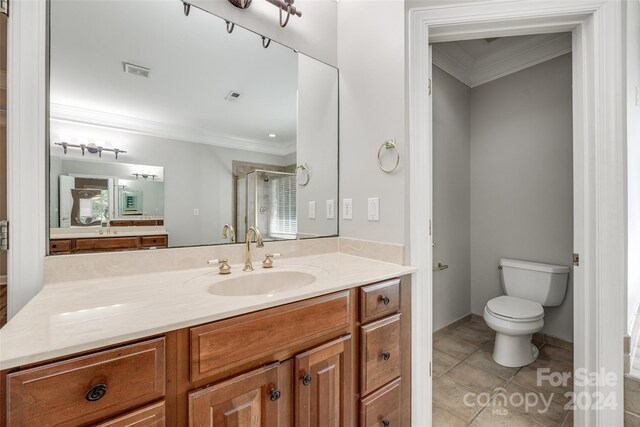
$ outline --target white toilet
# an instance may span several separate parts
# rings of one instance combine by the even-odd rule
[[[497,297],[489,301],[484,310],[484,319],[489,327],[496,331],[493,359],[501,365],[509,367],[519,367],[530,364],[538,358],[538,350],[531,342],[532,334],[541,330],[544,324],[544,313],[543,306],[557,306],[561,304],[565,295],[570,267],[507,259],[501,259],[499,266],[501,273],[503,287],[506,295]]]

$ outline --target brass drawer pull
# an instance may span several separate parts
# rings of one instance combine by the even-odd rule
[[[89,389],[89,390],[86,394],[86,400],[91,401],[97,401],[101,399],[106,393],[106,385],[104,384],[97,384]]]
[[[390,427],[390,421],[386,420],[382,420],[381,423],[383,427]]]
[[[390,302],[390,301],[389,297],[381,295],[379,299],[384,305],[388,305]]]
[[[391,355],[389,352],[383,352],[382,355],[383,360],[388,361],[390,359]]]

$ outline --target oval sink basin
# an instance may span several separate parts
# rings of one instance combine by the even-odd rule
[[[208,288],[208,292],[214,295],[225,296],[249,296],[264,295],[271,296],[278,293],[310,285],[315,282],[316,276],[308,273],[296,271],[279,271],[277,272],[253,272],[223,280],[212,285]]]

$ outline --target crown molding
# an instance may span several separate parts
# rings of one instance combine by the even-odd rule
[[[503,48],[485,55],[475,60],[456,44],[433,44],[433,63],[440,68],[469,87],[475,87],[549,60],[570,52],[572,48],[572,37],[570,33],[560,34],[542,34],[508,44],[507,39],[498,39],[495,43],[505,40]]]
[[[440,44],[434,44],[433,49],[432,60],[434,65],[446,72],[469,87],[472,87],[472,80],[471,80],[474,63],[474,59],[461,48],[454,44],[449,45],[446,47]]]
[[[196,143],[284,156],[296,152],[296,145],[295,141],[284,143],[275,143],[209,132],[172,124],[147,120],[64,105],[51,103],[50,108],[50,120],[58,122],[83,125],[154,137],[164,138]]]

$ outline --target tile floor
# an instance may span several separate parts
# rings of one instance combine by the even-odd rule
[[[469,321],[459,326],[434,341],[433,368],[433,427],[482,426],[494,427],[543,426],[573,426],[572,412],[565,410],[565,405],[569,400],[564,394],[572,390],[572,380],[560,381],[561,373],[573,373],[573,349],[571,345],[563,342],[537,344],[540,349],[540,356],[533,364],[520,368],[503,367],[492,360],[494,333],[480,317],[474,317]],[[548,372],[543,368],[547,368],[551,378],[538,381],[538,376]]]

